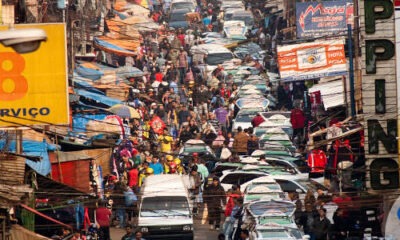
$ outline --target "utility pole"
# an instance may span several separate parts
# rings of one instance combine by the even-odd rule
[[[354,87],[354,75],[353,56],[353,49],[352,32],[352,28],[351,24],[348,24],[348,43],[349,63],[349,76],[350,90],[350,94],[351,112],[351,116],[354,118],[356,115],[355,105],[355,101],[354,92],[355,94]]]

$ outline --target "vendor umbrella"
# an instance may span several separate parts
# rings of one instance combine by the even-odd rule
[[[117,104],[108,109],[108,110],[116,115],[117,115],[123,118],[130,118],[128,119],[134,118],[138,119],[140,118],[140,114],[139,113],[136,109],[126,105],[121,104]]]

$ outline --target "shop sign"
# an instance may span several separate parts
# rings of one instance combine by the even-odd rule
[[[298,38],[315,37],[338,34],[339,33],[343,34],[347,32],[347,24],[353,24],[353,1],[339,1],[307,2],[296,2],[296,16],[297,36]]]
[[[278,60],[281,79],[284,81],[291,81],[312,79],[330,76],[346,75],[347,73],[346,59],[344,49],[344,39],[334,39],[336,40],[315,41],[317,42],[299,44],[278,46]]]
[[[365,0],[359,2],[361,19],[361,33],[364,40],[362,85],[363,93],[363,107],[365,126],[365,154],[369,171],[367,174],[369,175],[367,185],[371,190],[390,190],[399,188],[399,172],[392,169],[398,169],[398,153],[397,138],[398,134],[397,121],[398,116],[397,103],[397,94],[395,90],[397,88],[396,77],[395,63],[394,3],[389,0]]]
[[[69,120],[67,69],[66,45],[65,24],[24,24],[13,26],[17,29],[32,28],[42,29],[46,32],[47,40],[41,43],[39,48],[35,51],[28,53],[21,54],[16,52],[10,47],[6,47],[0,44],[0,127],[36,125],[61,124],[68,124]],[[8,26],[0,26],[0,31],[4,31],[8,30]]]

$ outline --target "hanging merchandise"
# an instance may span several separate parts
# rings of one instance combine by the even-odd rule
[[[310,173],[324,173],[326,165],[327,165],[327,158],[325,153],[323,150],[315,149],[308,154],[308,166],[311,168]]]

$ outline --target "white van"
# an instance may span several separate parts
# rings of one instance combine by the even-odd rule
[[[205,79],[210,82],[211,78],[211,73],[217,68],[218,64],[222,64],[223,62],[231,60],[234,58],[233,54],[230,50],[223,46],[218,44],[214,44],[208,43],[210,44],[202,44],[195,46],[191,48],[190,52],[193,58],[193,61],[198,61],[199,63],[203,63],[204,67],[205,67],[204,72]]]
[[[139,212],[137,222],[139,229],[143,234],[143,237],[148,240],[153,239],[173,239],[192,240],[194,236],[193,233],[193,221],[186,181],[187,176],[175,175],[154,175],[146,178],[141,191],[141,196],[139,206]]]

